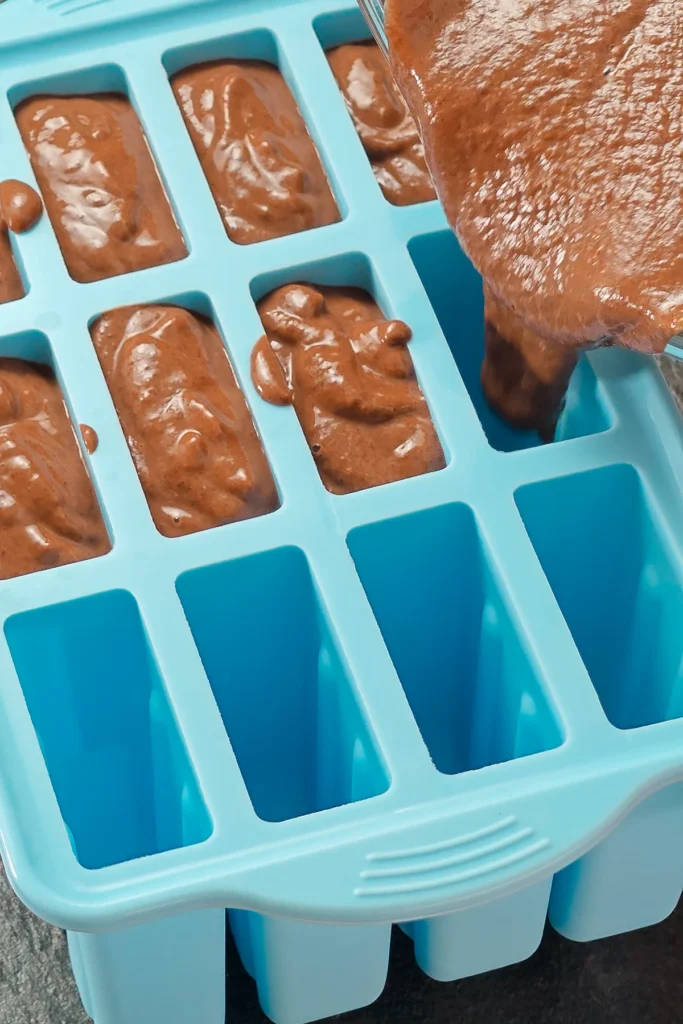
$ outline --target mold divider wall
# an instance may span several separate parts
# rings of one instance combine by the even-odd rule
[[[220,842],[223,849],[242,848],[255,838],[258,825],[234,753],[224,729],[203,665],[180,601],[170,576],[162,589],[157,581],[151,586],[138,588],[139,601],[151,643],[155,651],[171,710],[176,719],[212,822],[212,833]]]

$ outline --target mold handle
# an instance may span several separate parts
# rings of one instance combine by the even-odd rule
[[[316,851],[266,867],[254,865],[229,881],[229,905],[299,919],[336,922],[409,921],[476,906],[547,879],[599,843],[641,798],[671,782],[661,771],[657,779],[645,777],[643,767],[622,770],[595,780],[582,778],[560,788],[551,786],[519,799],[462,810],[454,800],[442,814],[427,821],[423,810],[408,822],[402,814],[400,826],[354,841],[333,843],[327,839]]]

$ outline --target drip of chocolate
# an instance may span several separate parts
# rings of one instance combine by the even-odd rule
[[[81,424],[80,429],[83,440],[87,450],[90,455],[94,454],[97,449],[99,442],[98,436],[94,428],[86,424]]]
[[[91,327],[93,341],[157,528],[164,536],[175,537],[268,513],[278,507],[278,497],[272,476],[245,400],[237,384],[221,338],[212,322],[197,314],[174,306],[153,305],[119,308],[102,315]]]
[[[277,68],[258,61],[204,63],[181,72],[171,82],[202,167],[230,238],[240,244],[263,241],[339,221],[339,213],[318,154],[291,92]]]
[[[482,379],[490,404],[515,425],[534,426],[546,437],[552,435],[578,349],[613,343],[647,352],[659,352],[683,327],[683,190],[681,186],[681,148],[683,144],[683,6],[676,0],[483,0],[386,0],[386,23],[393,71],[419,125],[430,168],[451,225],[485,282],[487,350]]]
[[[370,296],[360,290],[295,284],[278,288],[257,305],[266,334],[258,341],[252,354],[252,379],[257,390],[269,403],[293,404],[325,486],[334,493],[343,494],[437,470],[445,465],[443,452],[418,383],[407,347],[412,332],[404,322],[386,319]]]
[[[7,230],[0,223],[0,303],[13,301],[23,297],[25,293],[22,280],[15,262]]]
[[[42,202],[39,195],[28,185],[11,178],[0,183],[0,303],[16,300],[24,296],[25,292],[22,280],[15,262],[7,231],[19,233],[29,230],[37,222],[42,212]]]
[[[0,221],[11,231],[15,233],[23,233],[31,229],[41,217],[43,209],[42,200],[36,191],[30,186],[22,182],[11,179],[0,182]]]

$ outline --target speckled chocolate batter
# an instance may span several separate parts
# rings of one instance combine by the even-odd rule
[[[339,214],[316,149],[291,93],[280,72],[270,64],[254,61],[217,62],[195,66],[177,74],[171,83],[208,182],[230,238],[240,244],[263,241],[339,221]]]
[[[252,354],[252,378],[260,395],[270,403],[293,404],[325,486],[334,493],[343,494],[436,470],[445,466],[443,452],[415,375],[407,345],[412,332],[402,321],[387,320],[369,295],[359,290],[294,284],[279,288],[264,298],[258,307],[266,335],[259,340]]]
[[[403,206],[432,200],[437,196],[425,160],[424,149],[415,123],[401,94],[396,86],[385,58],[375,43],[369,42],[341,45],[329,52],[328,59],[354,124],[370,160],[376,178],[386,198],[395,205]]]
[[[47,367],[14,359],[0,358],[0,579],[6,579],[55,566],[83,560],[106,553],[110,548],[110,542],[55,375]]]
[[[93,340],[157,528],[164,536],[175,537],[263,514],[278,507],[278,497],[270,470],[244,398],[236,382],[220,336],[212,323],[199,315],[174,306],[151,305],[116,309],[100,317],[92,326]]]
[[[578,347],[617,343],[647,352],[660,351],[683,327],[683,190],[680,183],[683,140],[683,7],[678,0],[410,0],[387,0],[386,21],[394,71],[420,127],[429,163],[449,219],[465,249],[485,280],[488,347],[482,382],[493,405],[513,422],[551,432]]]
[[[16,108],[16,118],[70,275],[78,282],[90,282],[179,260],[188,254],[135,112],[125,96],[105,93],[91,96],[38,96],[25,100]]]

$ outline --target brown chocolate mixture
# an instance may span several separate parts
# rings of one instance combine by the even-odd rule
[[[11,179],[0,182],[0,220],[10,230],[15,233],[22,233],[31,229],[41,217],[43,208],[41,199],[37,192],[30,186],[22,182]]]
[[[395,205],[402,206],[433,200],[436,194],[425,160],[424,149],[414,121],[403,98],[394,81],[386,60],[376,44],[370,41],[354,44],[345,44],[329,52],[328,59],[351,117],[372,165],[375,176],[386,198]]]
[[[676,0],[427,0],[387,0],[386,21],[394,72],[421,129],[428,161],[450,222],[485,283],[487,350],[482,382],[492,405],[519,426],[537,426],[546,435],[553,432],[560,399],[580,347],[615,343],[648,352],[659,351],[683,328],[683,4]]]
[[[176,75],[172,85],[208,182],[230,238],[240,244],[263,241],[339,221],[339,213],[318,154],[294,99],[280,72],[270,64],[254,61],[218,62],[195,66]]]
[[[0,182],[0,303],[16,300],[25,294],[23,283],[14,259],[7,231],[19,233],[29,230],[38,220],[42,212],[42,202],[39,195],[28,185],[12,179]]]
[[[108,552],[110,543],[92,486],[54,373],[48,367],[3,357],[0,361],[0,578],[5,579],[47,568],[87,559]]]
[[[370,296],[361,290],[293,284],[277,289],[262,300],[258,307],[266,335],[258,341],[252,355],[252,378],[259,393],[267,402],[293,404],[325,485],[333,493],[342,494],[414,476],[442,468],[446,462],[406,346],[412,333],[402,321],[387,320]]]
[[[23,297],[25,293],[22,280],[15,262],[7,230],[4,226],[0,223],[0,303],[12,301]]]
[[[92,327],[93,340],[157,528],[164,536],[175,537],[271,512],[278,506],[278,497],[270,470],[244,398],[238,386],[218,332],[212,323],[199,315],[174,306],[151,305],[115,309],[99,318]]]
[[[81,424],[80,427],[81,434],[87,450],[90,455],[94,454],[97,449],[99,443],[99,439],[96,431],[90,426],[86,424]]]
[[[139,122],[126,96],[105,93],[91,96],[41,96],[27,99],[18,106],[15,115],[71,277],[80,282],[90,282],[179,260],[188,254]]]

